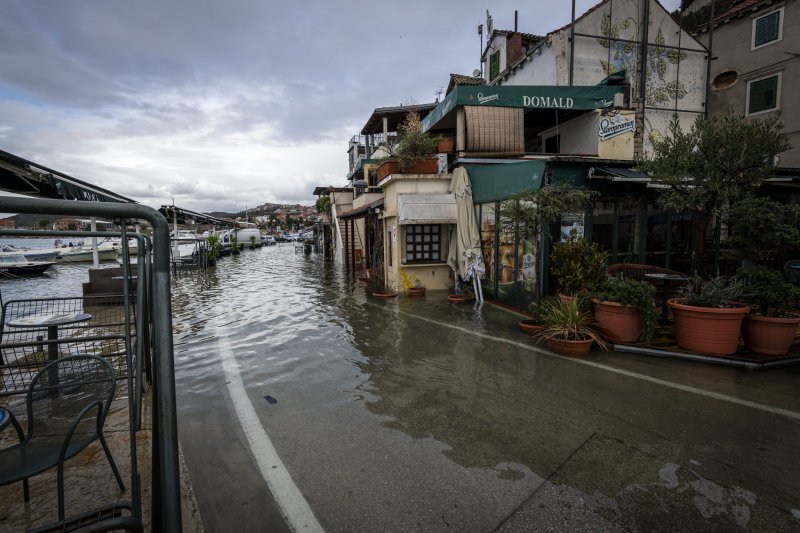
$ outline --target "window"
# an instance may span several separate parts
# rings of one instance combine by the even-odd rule
[[[757,80],[750,81],[748,84],[748,108],[747,113],[748,115],[775,110],[779,107],[780,74],[776,74],[771,76]]]
[[[738,73],[734,70],[727,70],[715,76],[712,82],[712,89],[718,91],[730,88],[737,82],[738,78]]]
[[[753,32],[752,49],[758,48],[782,40],[782,20],[781,22],[783,7],[766,15],[753,19]]]
[[[441,262],[440,226],[436,225],[418,225],[405,225],[406,233],[406,246],[405,263],[418,262]]]
[[[498,50],[490,55],[489,81],[493,80],[499,75],[500,69],[500,51]]]

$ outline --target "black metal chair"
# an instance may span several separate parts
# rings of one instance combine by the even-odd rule
[[[19,444],[0,450],[0,485],[23,481],[25,502],[30,500],[28,478],[57,466],[58,500],[58,518],[63,521],[65,516],[64,493],[64,463],[95,440],[99,439],[121,491],[126,489],[102,432],[105,419],[115,391],[116,379],[111,365],[103,358],[91,355],[76,355],[58,359],[46,365],[32,380],[26,394],[27,418],[27,433],[23,433],[20,424],[12,415],[12,422],[20,439]]]

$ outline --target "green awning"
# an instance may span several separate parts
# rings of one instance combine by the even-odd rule
[[[546,160],[533,160],[510,163],[500,163],[483,165],[475,164],[468,164],[464,166],[468,173],[472,189],[473,203],[478,204],[493,202],[510,198],[524,192],[541,188],[546,166]]]
[[[620,86],[598,85],[600,86],[458,86],[427,116],[422,121],[424,131],[430,130],[449,113],[458,106],[471,105],[478,106],[513,107],[531,109],[550,109],[583,110],[604,109],[613,107],[615,94],[624,92],[624,87]]]

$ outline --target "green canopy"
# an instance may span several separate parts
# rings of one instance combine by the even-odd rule
[[[624,87],[618,86],[598,85],[600,86],[457,86],[447,96],[422,122],[424,131],[430,130],[450,112],[458,106],[471,105],[477,106],[510,107],[537,109],[591,110],[613,108],[615,94],[624,92]]]
[[[500,163],[484,165],[476,164],[469,164],[463,165],[468,173],[472,189],[473,204],[487,203],[507,199],[524,192],[541,188],[546,166],[546,160],[532,160],[510,163]]]

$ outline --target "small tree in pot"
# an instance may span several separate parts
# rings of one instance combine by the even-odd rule
[[[756,267],[741,270],[734,276],[744,284],[743,299],[757,308],[745,318],[742,328],[742,334],[747,348],[755,352],[773,355],[785,355],[795,339],[797,327],[800,322],[800,317],[783,311],[782,306],[796,303],[800,297],[800,288],[785,281],[781,273],[765,267]]]

